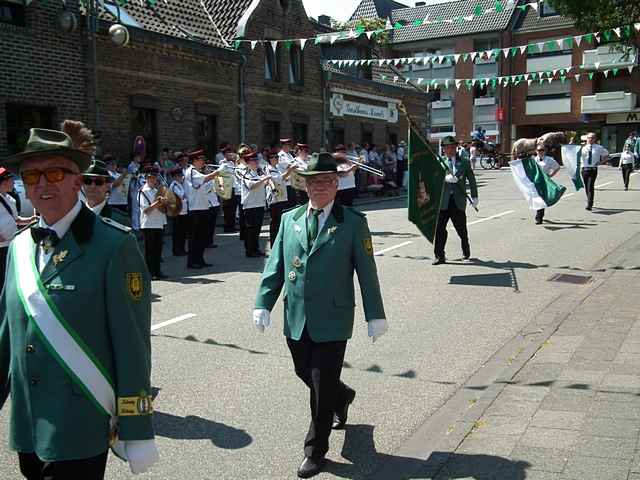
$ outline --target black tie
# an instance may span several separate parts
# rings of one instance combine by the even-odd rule
[[[312,215],[309,222],[308,233],[308,242],[310,248],[313,244],[318,234],[319,220],[319,216],[323,213],[323,209],[313,209],[312,207],[311,211]]]
[[[52,246],[56,246],[59,240],[57,233],[53,230],[48,228],[38,227],[32,227],[30,231],[33,239],[36,244],[42,244],[46,241]]]

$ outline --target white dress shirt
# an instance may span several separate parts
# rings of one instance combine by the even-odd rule
[[[99,216],[107,203],[107,199],[105,198],[102,202],[92,207],[88,205],[88,204],[85,200],[85,203],[90,210],[97,216]]]
[[[188,201],[185,194],[185,190],[183,184],[174,180],[170,185],[170,189],[177,197],[181,199],[182,203],[182,208],[178,215],[182,216],[183,215],[187,215],[188,211]]]
[[[340,174],[353,166],[349,162],[345,162],[337,165],[338,175],[338,191],[355,188],[356,186],[355,179],[355,175],[354,170],[345,175]]]
[[[322,212],[318,218],[318,234],[321,232],[333,208],[335,201],[332,201],[326,205],[322,208]],[[312,215],[312,207],[310,202],[307,211],[307,221],[309,221]]]
[[[209,205],[211,207],[219,207],[220,203],[215,188],[214,182],[218,180],[212,179],[205,183],[204,189],[206,188]]]
[[[284,174],[290,165],[296,163],[294,157],[288,152],[284,152],[282,149],[278,154],[278,164],[277,166],[280,172]],[[286,185],[289,186],[291,185],[290,177],[286,181]]]
[[[284,179],[282,174],[277,167],[269,166],[267,169],[267,171],[271,177],[271,182],[267,183],[267,196],[270,201],[270,205],[286,202],[288,201],[288,195],[286,187],[286,183]],[[272,191],[273,189],[271,185],[272,183],[278,189],[278,194]]]
[[[620,165],[629,164],[634,164],[635,158],[634,154],[630,152],[623,152],[620,156]]]
[[[186,193],[188,199],[189,211],[200,211],[209,209],[209,200],[206,187],[204,187],[204,181],[205,175],[199,172],[192,166],[187,169],[187,172],[185,177]]]
[[[122,182],[118,187],[112,187],[110,191],[108,202],[109,205],[127,205],[127,195],[129,183],[128,178],[125,178]],[[122,175],[117,172],[113,171],[109,171],[110,176],[114,182]]]
[[[609,153],[605,148],[598,144],[594,144],[588,145],[584,145],[581,150],[581,161],[582,167],[597,167],[603,157],[607,157]],[[589,160],[591,150],[591,162]]]
[[[68,231],[74,221],[82,208],[82,203],[78,198],[78,200],[72,209],[62,218],[51,226],[46,223],[43,217],[39,218],[38,226],[42,228],[48,228],[56,232],[57,236],[61,240]],[[38,252],[37,256],[39,272],[42,272],[52,256],[54,249],[47,251],[39,246],[37,247]]]
[[[157,188],[152,188],[147,184],[139,191],[140,219],[140,229],[163,229],[167,222],[165,213],[156,208],[149,211],[145,211],[149,206],[155,202],[158,192]]]
[[[262,177],[255,171],[248,169],[245,172],[241,182],[241,200],[242,208],[245,209],[264,207],[266,203],[266,189],[265,184],[252,190],[251,187],[261,180]]]
[[[0,247],[7,247],[17,232],[17,226],[16,221],[18,214],[15,199],[5,192],[0,195],[9,209],[8,211],[1,203],[0,206]]]

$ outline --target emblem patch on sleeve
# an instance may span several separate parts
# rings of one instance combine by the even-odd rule
[[[143,286],[142,273],[138,272],[132,273],[126,273],[127,288],[129,293],[133,300],[139,301],[142,297],[144,288]]]
[[[153,408],[152,397],[145,394],[145,392],[141,392],[141,396],[131,397],[122,397],[118,398],[118,416],[135,416],[148,415],[153,413]]]
[[[373,250],[372,238],[368,238],[363,241],[364,248],[368,256],[373,256],[374,251]]]

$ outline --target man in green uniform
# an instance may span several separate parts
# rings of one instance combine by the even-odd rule
[[[159,459],[153,433],[150,381],[150,280],[136,241],[127,228],[92,213],[78,198],[83,182],[82,172],[90,165],[92,133],[79,122],[65,121],[61,131],[32,129],[24,152],[7,159],[6,166],[18,168],[29,198],[41,216],[36,224],[17,235],[10,246],[5,287],[0,298],[0,407],[11,392],[10,448],[18,453],[21,473],[29,480],[103,480],[109,446],[128,463],[133,473],[143,473]]]
[[[354,401],[355,391],[341,382],[340,378],[347,341],[352,336],[355,302],[353,275],[355,269],[362,292],[365,318],[368,323],[368,334],[374,340],[386,332],[387,324],[374,260],[371,236],[364,214],[335,202],[338,185],[337,165],[334,157],[326,152],[313,156],[306,171],[298,173],[305,177],[309,202],[283,215],[282,222],[262,277],[253,315],[257,327],[262,331],[271,324],[270,313],[284,288],[284,331],[297,375],[310,389],[311,422],[304,446],[305,457],[298,470],[299,478],[309,478],[321,471],[328,448],[328,440],[332,428],[344,428],[349,406]]]
[[[112,188],[113,180],[104,162],[100,160],[93,160],[90,166],[83,174],[83,190],[86,205],[94,214],[111,219],[125,226],[130,226],[130,222],[128,216],[119,209],[115,208],[108,204],[109,194]]]

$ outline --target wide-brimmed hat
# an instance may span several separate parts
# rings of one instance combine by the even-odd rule
[[[441,143],[442,146],[453,145],[457,145],[458,143],[455,137],[450,135],[445,137],[444,137]]]
[[[336,160],[332,154],[324,152],[317,154],[313,154],[308,164],[307,170],[297,172],[298,175],[306,177],[324,174],[337,173],[337,165]]]
[[[83,174],[84,176],[99,177],[104,177],[111,178],[108,170],[107,170],[105,162],[98,160],[93,160],[91,164],[87,170]]]
[[[7,166],[12,166],[16,167],[26,160],[33,158],[44,158],[54,156],[62,156],[72,161],[77,164],[81,171],[85,171],[89,166],[92,154],[95,149],[91,132],[87,129],[79,122],[71,122],[78,127],[74,132],[75,141],[72,139],[71,135],[63,131],[34,128],[30,129],[30,135],[23,152],[14,155],[7,158],[3,163]],[[64,127],[68,126],[65,122]]]

